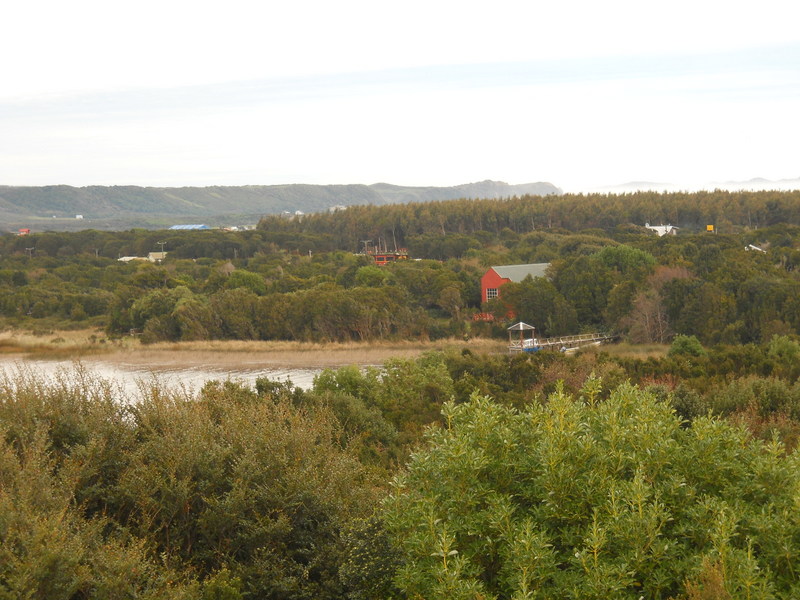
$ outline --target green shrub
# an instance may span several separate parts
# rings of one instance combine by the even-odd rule
[[[706,352],[696,336],[693,335],[689,336],[680,334],[675,336],[668,352],[668,356],[690,356],[697,357],[706,355]]]
[[[546,404],[518,412],[476,395],[468,404],[447,404],[443,412],[447,426],[428,431],[428,448],[415,454],[406,473],[398,477],[384,508],[384,521],[404,552],[394,581],[409,596],[429,599],[530,598],[653,600],[695,595],[716,577],[724,598],[798,598],[800,588],[795,569],[800,546],[800,526],[795,499],[800,480],[797,456],[786,456],[782,445],[753,441],[744,429],[715,418],[698,417],[686,428],[670,406],[627,384],[615,390],[607,401],[598,402],[597,385],[587,386],[580,401],[557,391]]]

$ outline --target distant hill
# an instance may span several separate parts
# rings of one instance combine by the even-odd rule
[[[24,226],[33,230],[123,229],[135,227],[155,228],[184,223],[203,223],[214,225],[254,224],[264,215],[299,211],[305,213],[325,211],[332,207],[368,204],[377,205],[468,198],[499,198],[523,195],[543,195],[560,194],[561,190],[549,183],[534,183],[514,185],[496,181],[485,181],[449,187],[410,187],[380,183],[372,185],[314,185],[300,184],[265,186],[224,186],[167,188],[124,186],[96,186],[78,187],[64,186],[22,187],[0,186],[0,222],[3,230],[15,230]]]

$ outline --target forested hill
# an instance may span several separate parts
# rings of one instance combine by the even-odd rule
[[[0,220],[10,230],[20,227],[55,230],[98,229],[125,229],[133,227],[159,227],[180,223],[203,222],[212,225],[236,224],[241,221],[254,223],[263,215],[300,211],[306,213],[325,211],[334,206],[373,205],[467,198],[500,198],[526,194],[539,195],[558,194],[562,191],[550,183],[536,183],[513,185],[493,180],[450,187],[416,187],[398,186],[382,183],[371,185],[320,185],[228,186],[168,188],[127,186],[99,186],[77,187],[66,186],[22,187],[0,186]],[[83,215],[83,220],[75,220],[76,215]]]

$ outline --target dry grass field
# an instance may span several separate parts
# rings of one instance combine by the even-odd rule
[[[121,344],[116,343],[107,345],[105,334],[98,330],[69,330],[48,332],[46,334],[14,329],[0,330],[0,354],[4,355],[13,354],[20,354],[46,356],[79,356],[92,353],[103,352]]]
[[[329,343],[234,341],[214,341],[144,344],[132,337],[113,340],[107,339],[103,333],[95,330],[59,331],[43,335],[35,335],[27,332],[7,330],[0,332],[0,355],[66,359],[88,356],[101,362],[166,366],[175,368],[208,365],[239,367],[259,366],[324,368],[351,365],[379,365],[393,357],[411,358],[432,350],[443,350],[447,348],[469,348],[477,352],[505,352],[507,344],[502,340],[475,339],[468,341],[453,339],[430,341],[396,341]]]
[[[612,356],[619,356],[627,358],[636,358],[646,360],[649,358],[663,358],[667,353],[670,347],[668,344],[633,344],[626,342],[620,342],[611,344],[604,345],[589,351],[604,352]]]
[[[254,366],[325,368],[349,365],[379,365],[394,357],[411,358],[431,350],[458,349],[467,348],[479,353],[501,353],[507,350],[506,340],[477,338],[466,341],[460,339],[331,343],[318,343],[279,341],[212,341],[142,344],[134,336],[109,340],[101,330],[56,331],[45,334],[38,334],[17,330],[0,331],[0,356],[70,359],[90,356],[96,361],[134,365],[157,365],[173,368],[207,365],[248,368]],[[623,342],[586,349],[585,352],[603,352],[611,355],[643,359],[664,357],[669,345],[636,345]]]

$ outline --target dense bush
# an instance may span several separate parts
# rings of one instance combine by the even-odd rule
[[[209,383],[196,398],[161,388],[156,382],[136,404],[126,404],[113,387],[81,371],[47,382],[26,371],[4,376],[0,390],[0,597],[67,598],[196,598],[227,590],[231,598],[340,598],[344,592],[337,569],[341,561],[340,532],[352,519],[370,515],[379,488],[372,474],[348,447],[338,421],[324,404],[297,408],[285,394],[260,394],[232,383]]]
[[[628,385],[615,390],[606,402],[597,402],[597,380],[589,380],[579,400],[558,392],[546,404],[518,412],[476,395],[470,403],[445,406],[446,427],[429,430],[427,448],[415,454],[406,473],[396,479],[394,492],[385,502],[384,522],[403,550],[395,581],[408,596],[435,599],[515,598],[636,599],[693,598],[797,598],[800,591],[794,565],[800,548],[800,524],[795,507],[800,475],[796,456],[785,456],[781,444],[753,441],[745,430],[713,417],[698,418],[686,429],[668,405]]]
[[[615,598],[748,597],[792,598],[800,533],[794,503],[799,455],[788,453],[800,440],[800,384],[792,379],[795,341],[775,337],[769,344],[636,361],[591,353],[568,356],[552,353],[483,356],[469,351],[434,353],[363,369],[352,367],[324,371],[309,390],[260,378],[254,390],[232,382],[211,382],[195,395],[164,388],[154,380],[132,404],[117,388],[79,367],[49,381],[24,368],[0,377],[0,598],[331,598],[474,597]],[[384,513],[374,513],[392,475],[398,474],[397,487]],[[646,384],[646,393],[622,383],[626,378]]]

